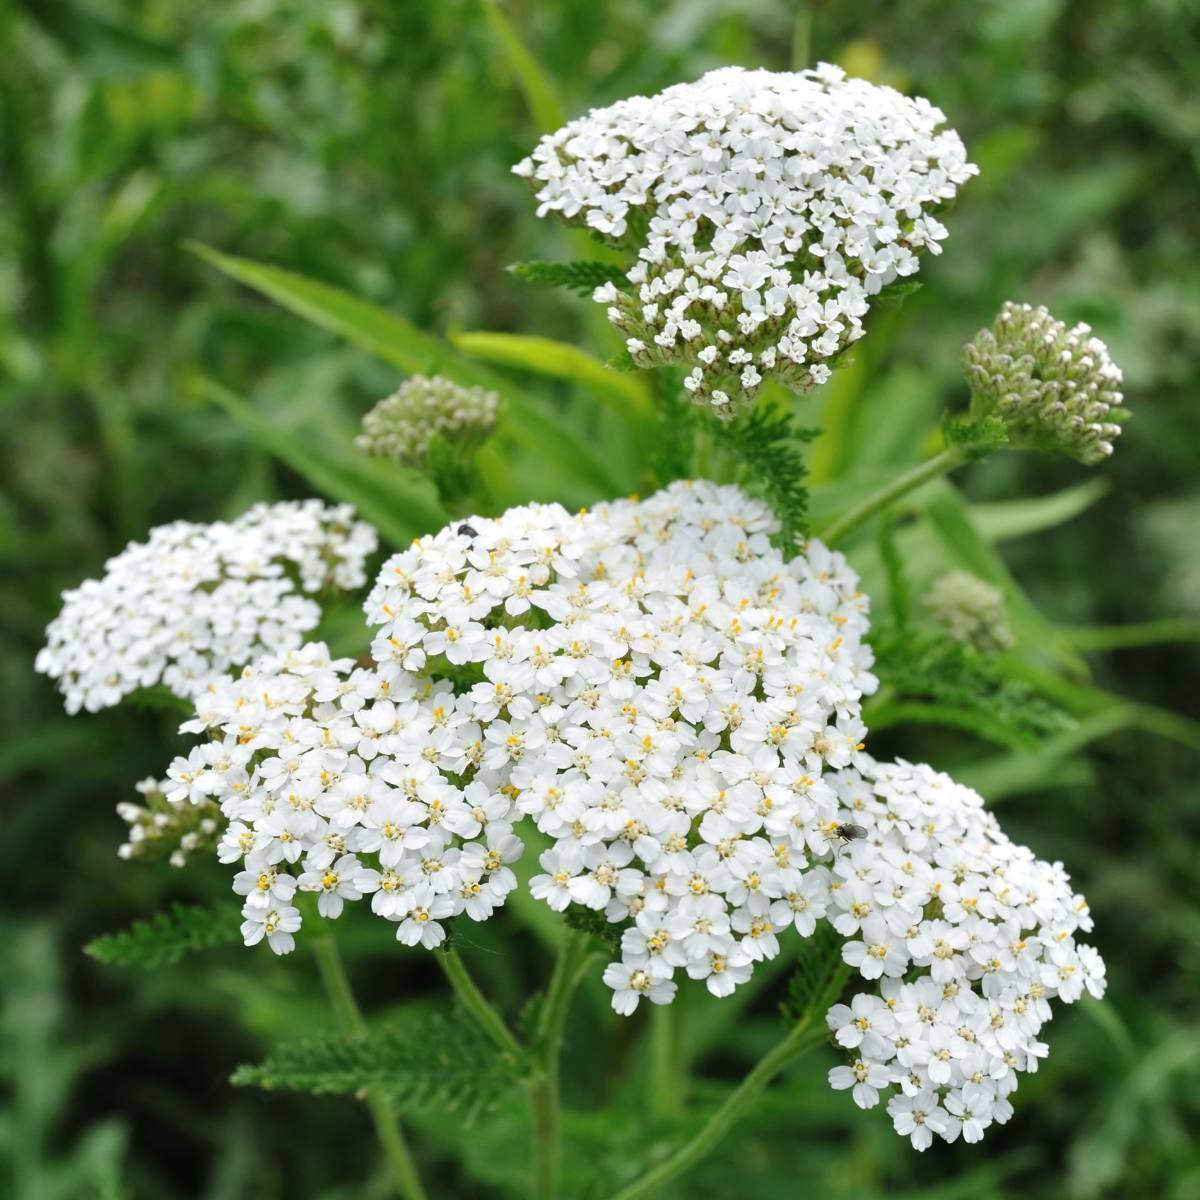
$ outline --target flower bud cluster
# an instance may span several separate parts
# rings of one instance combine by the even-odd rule
[[[214,848],[226,821],[215,802],[201,800],[194,804],[181,805],[170,802],[164,794],[167,782],[149,778],[134,785],[142,799],[142,803],[124,802],[117,806],[117,813],[129,827],[127,840],[117,852],[124,859],[146,859],[167,856],[172,866],[182,867],[195,852]]]
[[[1083,322],[1071,328],[1053,318],[1046,308],[1006,302],[991,329],[982,330],[963,350],[963,363],[980,416],[993,413],[1003,420],[1011,444],[1067,454],[1086,464],[1096,464],[1112,453],[1122,417],[1122,372],[1111,359],[1107,348]]]
[[[1013,644],[1013,635],[1008,623],[1003,592],[998,588],[965,571],[953,570],[938,578],[924,597],[924,605],[931,615],[955,638],[986,653],[1010,648]]]
[[[145,543],[133,543],[106,564],[105,575],[64,593],[64,608],[47,629],[47,643],[36,659],[36,669],[58,680],[68,712],[95,711],[114,705],[130,692],[161,683],[182,699],[194,697],[220,677],[269,650],[299,645],[303,634],[317,625],[321,608],[300,592],[356,588],[365,581],[365,560],[377,546],[376,533],[347,506],[328,506],[312,501],[259,504],[234,521],[200,525],[181,521],[153,529]]]
[[[462,451],[472,448],[484,440],[495,428],[499,406],[498,394],[479,387],[466,388],[442,376],[427,377],[418,375],[408,379],[391,395],[381,401],[363,417],[363,431],[356,440],[358,447],[370,454],[389,458],[416,469],[426,469],[434,439],[440,438]]]
[[[977,793],[929,767],[899,761],[888,764],[870,762],[833,778],[843,816],[863,831],[833,863],[827,917],[844,937],[843,960],[877,987],[829,1010],[827,1021],[837,1043],[851,1053],[852,1063],[830,1071],[831,1087],[850,1090],[859,1107],[873,1107],[885,1092],[896,1129],[922,1151],[935,1133],[946,1140],[978,1141],[991,1123],[1007,1121],[1019,1073],[1035,1071],[1049,1048],[1038,1038],[1056,999],[1071,1004],[1085,992],[1098,997],[1105,991],[1104,964],[1096,951],[1075,938],[1092,927],[1085,900],[1073,891],[1062,863],[1046,863],[1005,836]]]
[[[691,367],[685,385],[696,401],[730,417],[771,377],[799,392],[826,381],[832,360],[861,335],[872,297],[895,280],[916,274],[922,251],[936,252],[947,231],[934,215],[974,172],[958,134],[943,127],[944,115],[929,102],[846,76],[839,68],[824,64],[796,74],[724,68],[651,97],[634,97],[589,113],[544,138],[513,171],[529,180],[539,202],[538,216],[554,212],[638,253],[626,292],[608,283],[595,291],[638,365],[683,364]]]

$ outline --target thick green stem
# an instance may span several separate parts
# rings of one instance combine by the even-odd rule
[[[500,1049],[516,1057],[522,1055],[522,1047],[505,1023],[503,1019],[479,989],[456,951],[451,949],[438,952],[436,956],[462,1005]]]
[[[428,1200],[398,1120],[385,1094],[374,1087],[366,1092],[365,1101],[374,1123],[378,1139],[388,1161],[397,1193],[406,1200]],[[326,930],[313,935],[311,943],[321,976],[338,1024],[344,1034],[356,1038],[365,1038],[368,1031],[354,995],[334,938]]]
[[[833,522],[819,534],[820,539],[831,548],[871,518],[889,507],[898,499],[933,479],[942,476],[967,460],[960,448],[949,446],[932,458],[904,473]]]
[[[610,1200],[633,1200],[654,1195],[658,1189],[681,1174],[709,1154],[758,1098],[770,1081],[786,1066],[823,1039],[825,1035],[823,1027],[813,1027],[809,1020],[796,1025],[780,1043],[760,1060],[696,1135],[634,1183],[614,1195]]]
[[[672,1004],[653,1006],[649,1014],[649,1108],[655,1115],[672,1116],[680,1112],[682,1097],[678,1077],[678,997]]]
[[[532,1124],[533,1195],[538,1200],[553,1200],[558,1194],[561,1159],[561,1125],[559,1068],[564,1028],[573,994],[591,953],[588,935],[572,930],[563,941],[538,1019],[533,1038],[535,1069],[528,1082]]]

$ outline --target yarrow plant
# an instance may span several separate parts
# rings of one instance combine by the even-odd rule
[[[918,1151],[938,1138],[974,1142],[1011,1116],[1019,1075],[1038,1069],[1052,1005],[1104,994],[1104,962],[1081,937],[1092,922],[1064,867],[1007,838],[981,796],[927,764],[879,761],[865,749],[876,718],[911,714],[910,693],[932,697],[920,715],[1000,740],[1051,726],[1022,685],[997,679],[997,650],[1020,651],[1001,569],[985,580],[956,566],[922,582],[926,628],[913,624],[905,559],[890,521],[879,532],[890,622],[873,636],[851,535],[949,470],[1003,448],[1062,452],[1088,464],[1110,454],[1121,414],[1120,372],[1085,325],[1069,330],[1044,310],[1012,305],[963,352],[972,403],[943,422],[941,451],[835,514],[812,536],[802,447],[816,432],[793,427],[789,402],[755,397],[768,379],[800,393],[822,382],[865,327],[871,302],[911,275],[948,234],[938,217],[975,170],[938,108],[824,66],[790,75],[733,68],[592,112],[545,137],[517,167],[546,212],[591,230],[627,262],[517,264],[519,278],[596,293],[638,367],[661,367],[652,392],[561,346],[541,373],[580,377],[619,398],[651,492],[570,511],[555,502],[492,503],[496,483],[531,502],[537,492],[474,461],[503,407],[519,446],[555,449],[602,479],[601,449],[576,440],[570,423],[430,340],[441,376],[413,376],[365,416],[359,448],[434,482],[442,513],[383,563],[366,595],[357,639],[310,640],[328,592],[362,588],[377,535],[347,504],[265,503],[230,523],[165,525],[109,562],[104,576],[67,593],[36,665],[59,684],[69,711],[101,709],[158,684],[188,702],[191,746],[117,808],[129,831],[121,855],[182,865],[209,853],[230,871],[241,927],[177,909],[96,945],[98,957],[158,963],[235,938],[281,956],[310,945],[342,1027],[340,1040],[295,1046],[234,1080],[363,1096],[402,1196],[426,1196],[395,1110],[451,1101],[477,1111],[482,1084],[525,1088],[532,1137],[521,1196],[560,1196],[559,1054],[574,986],[590,969],[622,1018],[653,1006],[651,1071],[671,1066],[668,1018],[686,988],[699,1004],[723,1002],[772,959],[795,959],[785,1034],[702,1125],[626,1174],[612,1200],[651,1196],[707,1154],[785,1066],[822,1041],[843,1060],[827,1078],[863,1109],[881,1104]],[[355,904],[371,911],[401,944],[429,951],[457,999],[438,1036],[368,1038],[333,940],[337,921]],[[527,897],[567,923],[551,981],[515,1029],[473,980],[457,950],[464,932],[514,907],[528,919]],[[387,465],[360,491],[338,469],[320,478],[378,508]]]

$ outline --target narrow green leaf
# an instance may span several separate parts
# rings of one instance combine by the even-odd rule
[[[94,939],[84,948],[87,954],[103,964],[122,967],[137,966],[149,968],[173,964],[189,953],[210,949],[240,941],[240,910],[235,902],[223,902],[209,906],[194,906],[175,903],[168,910],[134,922],[128,929]]]
[[[608,471],[581,434],[548,404],[526,394],[483,365],[461,356],[440,340],[420,330],[406,320],[340,288],[301,276],[291,271],[223,253],[194,242],[186,243],[192,252],[233,279],[270,298],[298,316],[344,338],[407,373],[440,373],[466,386],[482,386],[500,394],[505,403],[503,430],[543,462],[583,479],[604,495],[622,494],[630,488]]]
[[[1200,641],[1200,620],[1188,618],[1167,618],[1159,620],[1121,626],[1108,626],[1063,628],[1063,635],[1078,649],[1084,651],[1102,651],[1181,642]]]
[[[316,437],[276,426],[241,398],[212,381],[200,377],[191,384],[197,396],[222,408],[265,450],[280,459],[328,497],[353,504],[363,518],[371,522],[392,545],[402,548],[416,535],[438,528],[448,519],[425,483],[385,461],[371,458],[355,450],[349,442],[340,443],[327,436]]]
[[[496,332],[477,331],[456,333],[450,338],[453,346],[472,358],[497,365],[527,370],[549,377],[569,380],[596,391],[618,402],[626,412],[647,416],[650,411],[650,398],[641,377],[614,370],[573,345],[544,337]]]
[[[621,289],[628,290],[631,286],[626,274],[626,268],[622,263],[590,260],[557,261],[547,260],[525,260],[511,264],[506,270],[528,283],[540,286],[565,288],[581,295],[590,296],[596,287],[611,282]]]
[[[1082,483],[1046,496],[986,503],[975,503],[970,506],[971,516],[982,537],[993,544],[1032,534],[1064,524],[1088,509],[1109,491],[1108,480],[1099,478],[1086,480]]]
[[[566,123],[565,114],[547,74],[523,42],[495,0],[482,0],[484,15],[492,31],[502,46],[513,74],[523,93],[531,113],[541,132],[546,133],[552,132]]]

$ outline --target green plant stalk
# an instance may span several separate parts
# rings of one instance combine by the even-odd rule
[[[367,1089],[364,1099],[375,1126],[377,1136],[389,1165],[397,1191],[406,1200],[427,1200],[427,1194],[422,1184],[399,1122],[386,1095],[378,1088]],[[311,942],[313,953],[337,1023],[348,1037],[366,1038],[368,1031],[354,995],[335,940],[330,932],[322,931],[314,935]]]
[[[678,1115],[681,1107],[681,1089],[677,1075],[678,1062],[677,1043],[678,1039],[677,998],[672,1004],[653,1006],[650,1012],[649,1045],[649,1109],[657,1115],[668,1116]]]
[[[933,457],[904,473],[851,509],[824,529],[818,536],[828,546],[833,547],[874,516],[888,508],[903,496],[932,480],[948,473],[966,461],[968,456],[959,447],[949,446]]]
[[[473,1017],[483,1030],[501,1050],[518,1058],[523,1054],[523,1048],[495,1008],[485,997],[455,950],[438,951],[435,955],[463,1008]]]
[[[588,935],[573,929],[563,941],[534,1031],[533,1042],[535,1069],[528,1082],[528,1088],[532,1122],[533,1196],[540,1200],[553,1200],[558,1194],[561,1159],[561,1110],[559,1076],[563,1032],[572,997],[591,954]]]
[[[609,1200],[635,1200],[656,1194],[658,1189],[681,1174],[710,1153],[759,1097],[769,1082],[787,1066],[826,1037],[823,1026],[814,1029],[811,1016],[800,1022],[770,1051],[762,1058],[731,1093],[697,1134],[635,1182],[612,1196]]]

